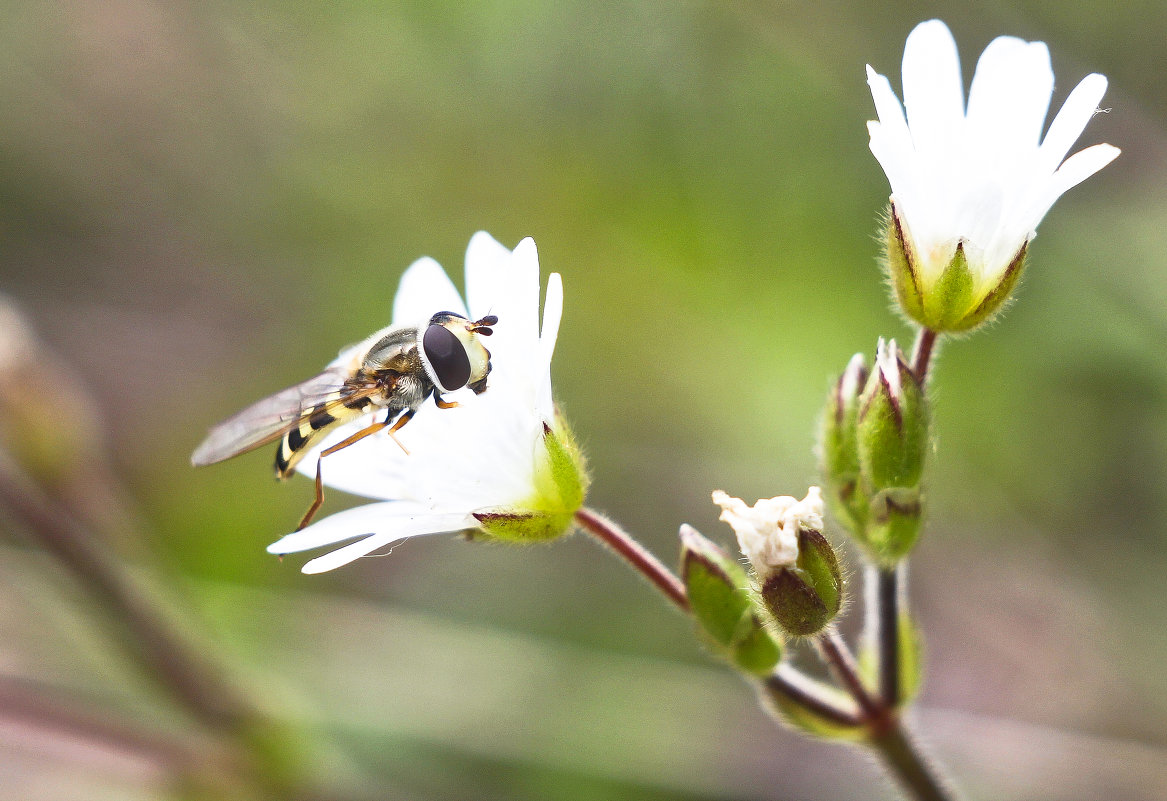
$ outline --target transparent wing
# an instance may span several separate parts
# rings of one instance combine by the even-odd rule
[[[330,368],[319,375],[258,401],[213,427],[204,440],[193,453],[191,459],[193,465],[202,466],[219,462],[277,440],[297,426],[305,414],[322,405],[339,405],[344,401],[372,394],[377,388],[358,388],[346,387],[345,382],[350,373],[342,368]]]

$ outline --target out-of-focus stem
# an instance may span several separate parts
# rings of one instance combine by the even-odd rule
[[[124,635],[118,639],[131,653],[176,698],[199,719],[216,729],[235,730],[256,719],[256,712],[179,633],[147,599],[121,565],[96,543],[100,541],[74,518],[58,507],[21,470],[6,453],[0,450],[0,503],[32,538],[81,582],[107,612],[110,620],[124,626]]]
[[[873,625],[872,638],[876,649],[880,695],[887,706],[896,707],[901,703],[902,684],[900,651],[901,645],[901,608],[906,592],[906,560],[902,560],[898,565],[891,567],[868,565],[866,580],[872,584],[868,597],[873,606],[871,621]]]
[[[889,709],[880,699],[872,695],[864,684],[859,674],[858,667],[850,650],[835,629],[828,627],[812,641],[835,678],[857,703],[867,725],[873,729],[883,728],[889,718]]]
[[[899,784],[916,801],[954,801],[957,797],[954,791],[948,787],[909,736],[901,721],[897,716],[895,724],[873,738],[871,744]]]
[[[109,718],[94,710],[81,709],[75,701],[63,702],[59,697],[59,692],[24,681],[5,677],[0,679],[0,717],[8,726],[46,731],[60,732],[143,758],[172,772],[188,769],[198,761],[206,761],[208,757],[190,742],[180,742],[156,732],[144,733]]]

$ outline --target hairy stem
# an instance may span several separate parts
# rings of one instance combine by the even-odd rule
[[[845,642],[833,627],[829,627],[813,639],[814,644],[836,680],[852,697],[858,706],[866,723],[874,730],[881,729],[889,719],[889,708],[877,697],[872,695],[861,679],[856,662]]]
[[[686,589],[682,581],[628,533],[613,521],[595,511],[585,507],[577,511],[575,518],[579,525],[602,542],[644,576],[684,613],[689,613],[690,608]],[[768,692],[800,705],[813,713],[835,721],[844,726],[857,725],[861,722],[855,710],[839,704],[814,680],[788,665],[781,665],[762,682]]]
[[[912,359],[912,370],[920,384],[925,386],[928,371],[938,339],[938,334],[930,329],[921,327],[914,345]]]
[[[854,705],[844,705],[830,695],[825,687],[788,664],[780,664],[776,670],[762,681],[762,688],[773,697],[798,705],[812,713],[844,727],[865,727],[869,733],[868,743],[878,752],[902,786],[918,801],[950,801],[942,786],[909,738],[893,708],[868,690],[861,680],[854,658],[841,637],[831,628],[815,639],[816,646],[835,677],[854,701]],[[689,613],[689,604],[685,587],[681,580],[615,522],[590,509],[582,508],[575,515],[576,522],[642,574],[682,611]]]
[[[838,681],[852,695],[859,707],[862,725],[868,728],[868,743],[880,756],[898,783],[916,801],[950,801],[955,797],[942,781],[932,766],[919,750],[908,733],[899,712],[883,699],[872,695],[862,682],[852,655],[840,636],[831,628],[815,639],[816,646]]]
[[[838,692],[807,676],[791,666],[784,663],[778,666],[774,672],[762,682],[766,690],[773,697],[783,699],[799,706],[818,716],[831,721],[843,727],[858,728],[864,726],[864,720],[856,706],[843,706],[834,695]]]
[[[592,510],[585,507],[576,512],[575,519],[579,525],[606,545],[655,585],[665,596],[684,612],[689,612],[689,603],[685,586],[677,576],[615,522]]]

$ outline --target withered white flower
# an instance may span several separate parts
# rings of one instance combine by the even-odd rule
[[[1096,111],[1108,85],[1105,76],[1091,73],[1076,86],[1042,137],[1055,82],[1046,44],[1002,36],[992,41],[980,56],[966,104],[956,43],[944,23],[934,20],[919,24],[907,38],[902,69],[904,104],[900,103],[887,78],[867,66],[868,80],[879,119],[868,123],[871,150],[884,169],[892,189],[892,215],[889,228],[889,262],[900,303],[908,315],[935,330],[967,330],[988,319],[1008,296],[1021,270],[1027,246],[1043,217],[1062,194],[1104,167],[1121,152],[1110,144],[1096,144],[1065,158]]]
[[[752,507],[740,499],[719,490],[712,492],[712,501],[723,509],[720,518],[733,528],[743,553],[750,561],[757,576],[763,581],[778,569],[795,565],[799,554],[798,533],[800,528],[822,532],[823,503],[820,487],[811,486],[805,499],[799,500],[790,495],[758,500]]]
[[[520,542],[550,539],[566,532],[587,488],[581,457],[552,400],[550,366],[562,313],[562,286],[559,274],[549,275],[542,324],[539,318],[539,261],[534,241],[526,238],[512,252],[481,231],[470,240],[466,256],[466,302],[437,262],[426,257],[416,262],[403,275],[394,303],[393,324],[410,324],[426,320],[437,311],[451,311],[473,320],[492,314],[499,319],[487,344],[492,364],[486,391],[478,396],[467,388],[445,395],[459,406],[440,410],[429,400],[396,435],[408,453],[382,431],[323,458],[322,471],[324,485],[380,501],[336,513],[272,544],[267,551],[280,555],[322,547],[359,537],[357,541],[307,562],[304,573],[329,571],[400,540],[418,535],[475,530],[486,536]],[[331,432],[296,468],[314,479],[320,452],[371,424],[367,415]],[[344,363],[354,351],[343,351],[333,364]]]

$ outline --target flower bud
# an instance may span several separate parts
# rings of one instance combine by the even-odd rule
[[[928,432],[927,409],[923,389],[897,349],[894,340],[886,342],[881,339],[877,347],[876,363],[861,397],[857,419],[857,449],[862,472],[872,491],[877,492],[887,488],[918,487],[922,475]]]
[[[723,509],[721,518],[734,528],[743,552],[752,562],[758,591],[767,609],[780,627],[793,636],[806,636],[817,633],[832,620],[842,605],[843,581],[837,556],[821,532],[823,504],[819,487],[811,487],[803,501],[787,496],[759,500],[753,507],[720,491],[713,492],[713,501]]]
[[[985,264],[984,253],[968,251],[979,249],[967,239],[959,239],[930,253],[920,253],[893,196],[886,234],[886,267],[901,309],[909,318],[938,333],[970,331],[992,318],[1003,306],[1017,284],[1024,266],[1028,242],[1022,242],[1019,249],[1002,264]]]
[[[679,531],[682,543],[681,574],[686,587],[691,610],[711,647],[745,671],[758,676],[767,676],[782,657],[782,645],[765,627],[748,590],[749,582],[742,567],[722,549],[688,525],[682,525]]]
[[[825,480],[827,500],[833,513],[845,527],[857,536],[861,536],[867,515],[868,500],[860,485],[860,467],[857,445],[856,425],[860,394],[867,383],[868,371],[863,353],[856,353],[830,393],[821,423],[819,452],[822,472]]]
[[[923,388],[896,348],[895,341],[879,341],[874,369],[861,396],[856,427],[861,479],[869,499],[867,522],[861,540],[883,563],[893,563],[908,553],[918,537],[921,517],[921,497],[920,486],[928,441],[928,408]]]

